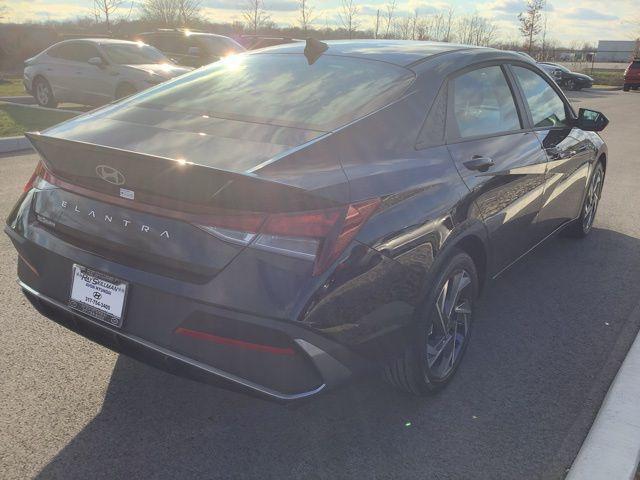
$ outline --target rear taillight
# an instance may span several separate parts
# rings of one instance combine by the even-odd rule
[[[24,186],[23,188],[23,192],[27,192],[33,188],[38,179],[42,177],[45,173],[45,169],[43,163],[39,162],[30,178]]]
[[[214,217],[209,219],[210,225],[197,225],[203,230],[223,240],[230,242],[276,253],[314,261],[314,275],[320,275],[336,260],[355,237],[360,229],[380,205],[380,199],[372,199],[343,207],[319,211],[278,214],[254,214]]]

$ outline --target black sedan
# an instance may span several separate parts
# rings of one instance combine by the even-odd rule
[[[560,86],[569,90],[580,90],[584,88],[591,88],[594,83],[594,79],[587,75],[575,72],[573,72],[567,68],[559,64],[542,62],[537,64],[550,75]]]
[[[420,396],[442,388],[454,376],[469,342],[478,298],[485,284],[557,231],[584,238],[592,228],[608,164],[607,147],[597,133],[609,123],[601,113],[582,109],[577,114],[556,84],[533,63],[517,54],[490,49],[424,42],[372,41],[306,42],[234,56],[29,137],[42,159],[8,219],[5,230],[18,252],[18,279],[25,295],[46,317],[106,346],[175,373],[282,401],[300,400],[339,385],[360,372],[382,367],[391,384]]]

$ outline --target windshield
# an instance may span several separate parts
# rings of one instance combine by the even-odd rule
[[[196,37],[198,41],[205,45],[209,53],[218,57],[224,57],[233,54],[244,52],[245,48],[230,38],[220,37],[214,37],[202,35]]]
[[[414,80],[414,72],[387,63],[327,55],[322,56],[311,66],[303,54],[243,54],[233,56],[159,86],[137,96],[125,105],[199,114],[222,118],[323,131],[327,131],[352,121],[388,104],[400,96]]]
[[[102,48],[112,62],[116,64],[126,65],[149,64],[170,63],[170,60],[154,47],[142,43],[138,44],[103,44]]]

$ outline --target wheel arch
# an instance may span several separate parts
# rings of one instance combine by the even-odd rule
[[[491,269],[491,258],[488,234],[485,225],[479,220],[465,222],[453,230],[449,236],[443,243],[436,255],[434,265],[429,270],[429,274],[426,280],[428,282],[432,281],[433,273],[442,267],[442,263],[446,261],[456,250],[460,250],[470,256],[476,266],[479,284],[479,292],[483,291],[490,277]]]
[[[599,154],[597,161],[601,163],[603,167],[603,169],[606,175],[607,165],[607,152],[603,151]]]
[[[484,242],[475,234],[470,234],[458,241],[455,246],[470,256],[476,267],[478,275],[479,285],[479,291],[482,292],[485,286],[488,274],[488,250]]]

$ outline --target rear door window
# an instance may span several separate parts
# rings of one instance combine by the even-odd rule
[[[62,45],[54,50],[55,51],[49,53],[49,55],[67,60],[85,63],[91,58],[96,57],[100,57],[99,51],[95,46],[88,43],[71,43]]]
[[[535,128],[554,127],[563,127],[567,125],[567,109],[564,102],[558,94],[544,78],[537,73],[529,69],[513,65],[512,70],[521,87],[533,119],[533,124]]]
[[[454,138],[466,138],[489,135],[519,130],[521,126],[515,102],[510,88],[500,66],[493,66],[479,69],[457,76],[450,84],[450,102],[447,126],[448,136]]]

